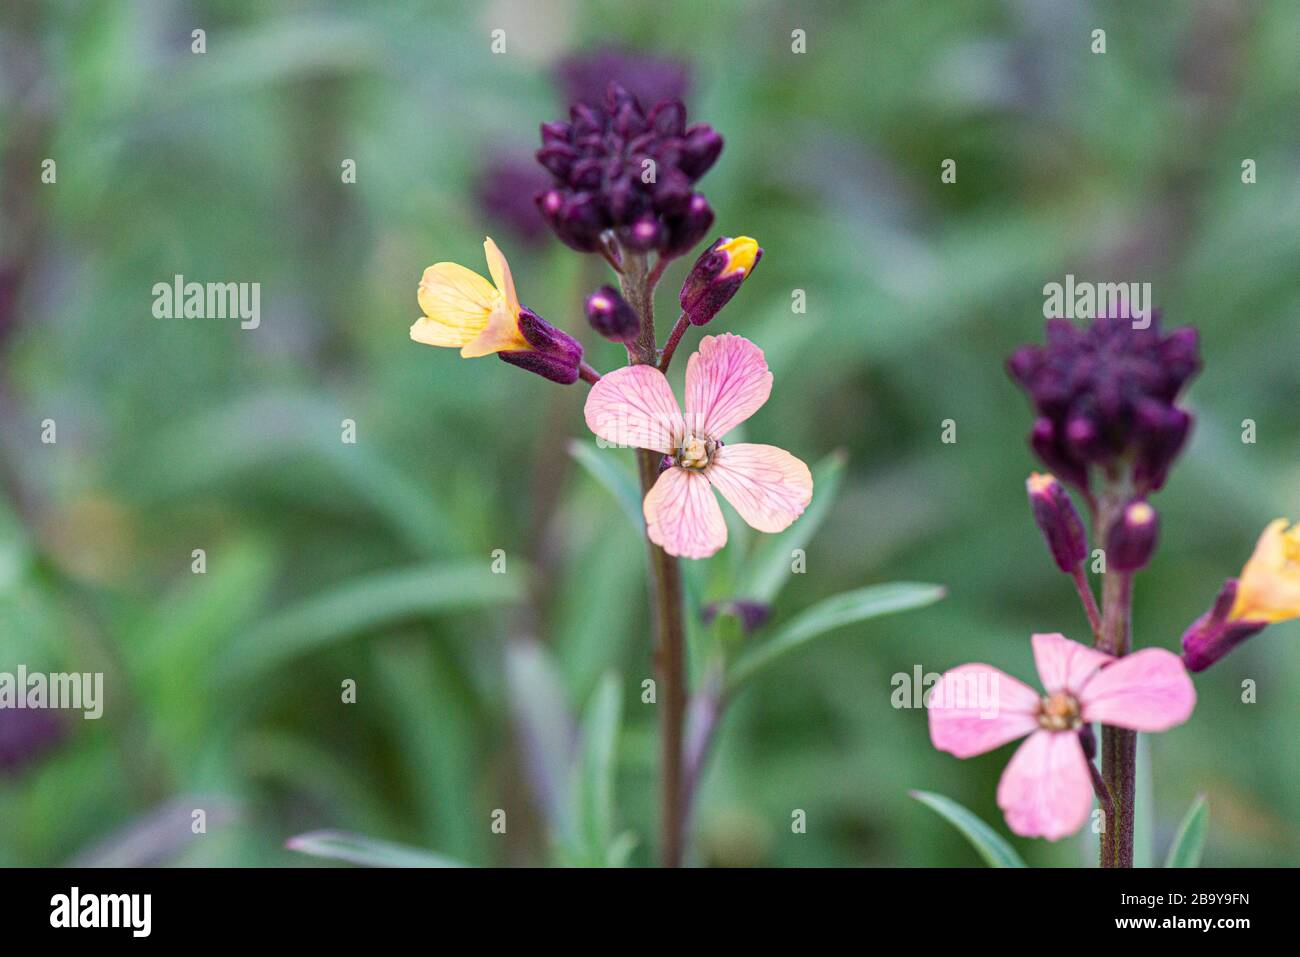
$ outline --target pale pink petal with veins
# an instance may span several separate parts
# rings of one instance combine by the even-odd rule
[[[684,433],[684,427],[679,406],[664,375],[652,366],[636,365],[617,369],[605,375],[593,385],[585,404],[586,423],[591,431],[615,446],[649,449],[667,454],[672,452]]]
[[[753,415],[767,400],[771,392],[772,378],[761,349],[745,338],[728,333],[718,336],[707,336],[702,339],[698,351],[690,357],[687,368],[685,406],[687,423],[690,429],[714,439],[720,439],[730,430]]]
[[[790,526],[803,512],[811,500],[813,485],[811,473],[805,463],[784,450],[768,445],[741,443],[718,448],[704,474],[750,526],[762,532],[777,533]]]
[[[662,473],[644,500],[643,509],[649,539],[672,555],[694,559],[710,557],[725,545],[727,538],[726,525],[715,495],[707,479],[699,472],[673,467]]]

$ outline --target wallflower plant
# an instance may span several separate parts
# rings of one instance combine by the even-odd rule
[[[1090,569],[1103,577],[1100,606],[1085,568],[1090,542],[1066,486],[1052,474],[1032,473],[1026,484],[1032,513],[1057,568],[1074,582],[1092,633],[1092,647],[1052,634],[1034,634],[1033,651],[1045,695],[987,664],[965,664],[942,674],[927,704],[933,746],[961,758],[976,756],[1028,734],[1003,773],[996,799],[1012,832],[1056,841],[1081,830],[1096,796],[1101,867],[1133,867],[1137,733],[1166,731],[1191,719],[1196,697],[1190,674],[1203,670],[1269,624],[1300,616],[1300,529],[1279,518],[1267,528],[1239,578],[1227,580],[1212,608],[1185,631],[1181,656],[1159,646],[1133,651],[1131,616],[1134,577],[1153,557],[1160,520],[1148,497],[1162,488],[1193,427],[1192,415],[1178,404],[1181,392],[1200,367],[1197,332],[1189,327],[1163,334],[1159,314],[1133,317],[1122,311],[1081,328],[1064,319],[1048,320],[1046,346],[1022,346],[1006,362],[1011,377],[1027,391],[1036,413],[1028,443],[1042,462],[1075,488],[1090,513],[1094,540],[1103,545]],[[920,797],[961,827],[991,860],[1015,856],[1010,847],[987,848],[996,837],[971,824],[969,812],[934,794]],[[1100,769],[1093,763],[1098,751],[1092,725],[1101,725]],[[1205,813],[1199,800],[1188,817]]]
[[[459,350],[464,359],[491,355],[557,383],[590,382],[584,417],[599,446],[636,449],[642,531],[646,537],[658,716],[661,738],[659,857],[669,867],[683,863],[691,808],[710,746],[728,701],[741,685],[792,649],[837,626],[928,604],[943,595],[935,586],[898,583],[868,587],[826,599],[787,622],[765,643],[756,638],[772,616],[772,602],[799,560],[795,558],[826,511],[800,519],[814,502],[814,485],[824,480],[827,505],[837,483],[843,457],[833,454],[814,472],[798,457],[776,446],[735,441],[735,431],[768,401],[774,381],[760,346],[733,332],[704,336],[686,363],[684,407],[678,404],[667,377],[677,348],[690,328],[713,322],[734,299],[764,254],[756,240],[743,235],[718,237],[694,262],[679,293],[680,314],[661,347],[655,330],[654,294],[668,264],[704,240],[716,214],[696,185],[720,157],[723,138],[707,124],[688,125],[680,100],[662,99],[648,109],[618,83],[610,83],[601,103],[576,102],[567,121],[542,124],[538,160],[553,182],[536,196],[537,207],[560,241],[578,252],[601,255],[617,279],[589,294],[580,307],[594,332],[625,347],[628,364],[603,375],[584,361],[581,343],[522,304],[507,260],[490,237],[484,245],[490,279],[456,263],[440,262],[427,268],[417,290],[422,315],[409,332],[417,343]],[[727,545],[727,527],[716,491],[748,525],[762,533],[795,536],[766,553],[758,549],[733,583],[735,590],[688,614],[679,559],[707,559]],[[567,860],[621,861],[628,845],[575,852],[570,817],[554,808],[553,783],[563,769],[536,787],[540,803],[551,812]],[[618,688],[602,685],[590,709],[595,716],[617,714]],[[696,687],[687,688],[687,631],[705,636],[691,643]],[[603,463],[593,472],[613,487],[621,480]],[[588,728],[589,736],[610,742],[610,732]],[[591,454],[579,447],[578,461],[591,463]]]

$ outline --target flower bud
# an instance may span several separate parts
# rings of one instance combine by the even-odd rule
[[[661,254],[668,258],[672,258],[685,254],[701,240],[712,225],[715,214],[703,194],[695,193],[691,198],[684,213],[665,217],[666,237],[665,245],[661,249]]]
[[[1031,473],[1026,483],[1029,500],[1035,521],[1046,540],[1053,559],[1061,571],[1068,573],[1073,572],[1087,556],[1087,542],[1082,523],[1069,495],[1059,481],[1052,474]]]
[[[518,319],[518,329],[529,345],[528,349],[503,351],[496,353],[502,360],[561,384],[571,384],[577,380],[583,353],[581,344],[567,334],[552,326],[525,307],[521,307]]]
[[[1159,521],[1157,512],[1144,500],[1137,499],[1128,503],[1110,528],[1105,545],[1108,567],[1121,572],[1130,572],[1139,570],[1147,564],[1154,550],[1158,535]]]
[[[61,722],[48,711],[4,708],[0,710],[0,777],[17,774],[37,762],[61,743],[64,737],[64,730]]]
[[[763,626],[771,616],[771,605],[749,599],[733,599],[725,601],[709,603],[701,609],[701,619],[705,625],[710,625],[720,615],[730,615],[738,620],[744,635],[748,636]]]
[[[612,341],[625,343],[633,341],[638,335],[640,328],[640,320],[636,313],[617,290],[605,284],[587,298],[585,308],[589,323],[600,335]]]
[[[710,321],[736,293],[747,276],[761,258],[763,251],[752,238],[742,236],[734,238],[719,238],[699,257],[686,278],[679,297],[682,309],[692,324],[703,325]]]
[[[1184,633],[1181,640],[1184,664],[1190,672],[1199,672],[1209,667],[1246,639],[1262,631],[1269,623],[1265,620],[1236,618],[1232,614],[1238,599],[1238,580],[1228,578],[1210,610],[1195,621]]]

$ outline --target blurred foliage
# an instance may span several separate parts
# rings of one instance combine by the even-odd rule
[[[1070,586],[1050,564],[1024,504],[1028,407],[1001,369],[1012,347],[1041,336],[1043,285],[1065,278],[1150,282],[1168,323],[1200,328],[1206,368],[1189,392],[1198,428],[1158,505],[1165,539],[1136,591],[1136,643],[1172,647],[1275,515],[1300,516],[1300,159],[1299,6],[1289,0],[1109,3],[984,0],[962,4],[664,0],[640,5],[570,0],[395,4],[32,0],[0,11],[0,151],[5,157],[0,257],[23,276],[0,367],[5,495],[0,504],[0,669],[105,671],[108,701],[102,721],[67,720],[62,744],[0,784],[0,864],[151,860],[190,864],[305,864],[283,842],[306,831],[335,858],[408,858],[400,844],[471,864],[650,860],[655,728],[639,684],[650,671],[642,544],[606,483],[570,455],[569,441],[586,442],[580,385],[563,389],[491,359],[468,361],[408,341],[421,269],[445,258],[478,268],[485,231],[504,247],[526,303],[584,339],[598,369],[620,362],[619,350],[582,329],[580,297],[606,278],[600,259],[517,237],[478,207],[476,179],[491,155],[529,156],[540,123],[564,112],[550,73],[559,56],[614,44],[683,59],[694,74],[689,110],[728,138],[720,163],[703,181],[722,233],[755,235],[767,250],[761,266],[716,324],[757,340],[777,376],[772,400],[746,429],[812,462],[843,449],[842,489],[775,610],[772,633],[830,595],[889,580],[941,582],[949,597],[926,610],[845,627],[755,679],[726,716],[696,814],[696,859],[708,864],[977,865],[962,834],[907,795],[914,789],[948,795],[1006,836],[993,794],[1009,750],[961,762],[930,748],[924,712],[890,707],[891,675],[984,660],[1031,679],[1030,631],[1085,632]],[[1189,724],[1149,740],[1148,859],[1160,861],[1198,791],[1213,808],[1205,864],[1294,864],[1300,850],[1300,625],[1276,626],[1197,679],[1199,707]],[[509,648],[552,675],[561,748],[586,724],[577,793],[583,813],[553,842],[544,799],[528,786],[534,742],[521,733]],[[150,288],[174,277],[262,283],[262,324],[152,318]],[[693,606],[725,598],[757,538],[733,527],[733,545],[688,575]],[[1083,837],[1054,844],[1011,839],[1028,865],[1075,865],[1092,857]],[[192,807],[211,808],[207,835],[186,841]],[[687,266],[670,267],[658,301],[666,313]],[[39,184],[43,158],[57,160],[57,184]],[[489,53],[492,29],[506,29],[507,54]],[[507,836],[489,830],[496,808],[509,811]],[[1107,53],[1089,52],[1093,28],[1107,30]],[[1258,423],[1258,444],[1238,440],[1244,418]],[[790,833],[793,808],[807,811],[807,834]],[[341,420],[356,421],[357,444],[339,442]],[[39,442],[45,418],[57,421],[57,445]],[[790,52],[793,28],[807,30],[807,53]],[[1241,703],[1242,680],[1258,682],[1258,703]],[[493,549],[506,552],[507,575],[490,574]],[[807,314],[791,314],[793,289],[807,291]],[[194,548],[206,549],[207,573],[190,573]],[[938,179],[947,157],[958,160],[956,184]],[[1258,161],[1258,183],[1240,181],[1246,157]],[[202,27],[208,52],[190,53],[191,30]],[[946,418],[957,420],[957,444],[939,441]],[[346,679],[357,682],[357,704],[339,701]],[[356,183],[340,182],[345,158],[356,160]]]

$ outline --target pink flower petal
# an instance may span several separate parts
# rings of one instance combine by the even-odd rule
[[[1039,727],[1036,715],[1040,700],[1039,695],[1020,681],[989,665],[976,663],[959,666],[943,674],[930,693],[926,701],[931,739],[935,748],[963,758],[984,753],[1031,732]]]
[[[1115,659],[1111,656],[1066,638],[1059,633],[1033,634],[1032,643],[1036,665],[1041,683],[1050,695],[1062,690],[1068,690],[1076,695],[1099,668]]]
[[[745,338],[728,333],[718,336],[705,336],[700,343],[699,350],[690,357],[687,368],[685,405],[687,425],[693,430],[716,440],[755,413],[766,401],[771,391],[772,379],[761,349]]]
[[[1191,680],[1180,658],[1166,649],[1147,648],[1121,658],[1106,666],[1089,681],[1079,696],[1084,720],[1145,732],[1163,731],[1186,721],[1195,706],[1196,694]]]
[[[672,466],[662,473],[644,500],[643,511],[647,526],[648,537],[671,555],[689,558],[704,558],[712,555],[726,544],[727,530],[720,507],[707,479],[701,473]]]
[[[813,484],[811,474],[805,463],[782,449],[767,445],[739,443],[718,448],[704,474],[749,525],[760,531],[771,533],[783,531],[798,518],[811,500]]]
[[[997,800],[1012,831],[1022,836],[1056,840],[1077,832],[1086,821],[1093,797],[1091,781],[1085,757],[1077,733],[1040,730],[1034,733],[1019,747],[1004,771],[997,792]]]
[[[679,407],[665,376],[655,368],[645,365],[636,365],[617,369],[605,375],[594,384],[586,399],[585,416],[588,427],[599,437],[616,446],[650,449],[666,454],[671,453],[685,431]]]

